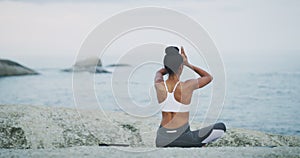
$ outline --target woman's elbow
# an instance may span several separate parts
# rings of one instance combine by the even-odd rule
[[[210,83],[213,79],[213,76],[209,75],[208,74],[208,79]]]

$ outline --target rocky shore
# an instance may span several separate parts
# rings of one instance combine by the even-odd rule
[[[64,69],[61,71],[66,72],[82,72],[99,73],[110,73],[110,72],[103,68],[102,63],[100,59],[96,57],[91,57],[86,59],[77,61],[71,68]]]
[[[0,149],[0,157],[31,157],[35,158],[46,157],[68,158],[73,157],[83,157],[116,158],[124,157],[135,158],[155,158],[160,157],[183,158],[187,157],[188,158],[200,157],[209,158],[252,158],[256,157],[261,158],[299,158],[300,152],[300,147],[277,147],[273,148],[251,147],[217,147],[195,148],[151,148],[147,151],[143,152],[137,152],[125,151],[129,148],[123,147],[103,147],[103,148],[96,146],[79,146],[81,147],[76,147],[53,149],[25,149],[27,150],[19,149]]]
[[[156,129],[159,123],[158,118],[136,118],[121,112],[103,112],[99,110],[79,110],[68,108],[39,106],[17,105],[0,105],[0,156],[13,152],[23,154],[45,152],[45,153],[53,151],[63,154],[73,151],[88,149],[86,150],[105,150],[104,153],[111,153],[116,147],[99,147],[98,144],[128,144],[130,147],[118,147],[121,149],[144,150],[148,152],[154,150],[159,153],[162,150],[176,158],[173,152],[169,151],[175,149],[159,149],[155,148],[154,140]],[[281,154],[287,150],[293,155],[299,155],[300,143],[300,136],[289,136],[270,134],[262,132],[250,130],[234,128],[230,128],[224,137],[215,142],[208,145],[207,149],[215,148],[219,153],[224,149],[229,152],[237,150],[236,147],[242,150],[248,149],[255,151],[265,150],[271,152],[275,151]],[[195,148],[191,149],[186,149],[176,148],[176,152],[182,150],[195,152],[195,156],[204,149]],[[192,122],[191,129],[200,128],[200,124]]]
[[[37,72],[27,67],[23,66],[20,64],[10,60],[0,59],[0,77],[3,76],[10,76],[27,75],[34,75],[38,74]]]

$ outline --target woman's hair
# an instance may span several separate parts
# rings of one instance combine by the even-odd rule
[[[178,72],[179,68],[183,62],[183,58],[182,57],[179,53],[179,48],[175,46],[170,46],[166,48],[165,51],[166,54],[164,58],[164,66],[166,69],[169,75],[171,75]]]

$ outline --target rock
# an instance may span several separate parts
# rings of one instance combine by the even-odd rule
[[[90,158],[101,157],[118,158],[152,158],[159,157],[182,158],[186,157],[215,158],[299,158],[300,152],[300,147],[278,147],[274,148],[248,147],[216,147],[194,148],[143,148],[121,147],[110,147],[88,146],[78,146],[76,147],[72,147],[61,149],[25,149],[0,149],[0,157],[7,158],[14,157],[12,158],[27,157],[41,158],[39,157],[48,158],[58,157],[61,158],[79,157]]]
[[[0,59],[0,77],[3,76],[9,76],[26,75],[34,75],[38,74],[37,72],[31,69],[21,65],[13,61],[9,60]]]
[[[54,107],[11,105],[0,105],[0,148],[25,149],[41,149],[61,148],[79,146],[97,146],[100,144],[127,144],[131,147],[155,148],[155,141],[156,131],[160,122],[157,117],[143,118],[138,118],[119,112],[106,112],[104,113],[100,110],[85,110]],[[228,129],[224,137],[208,145],[210,147],[270,147],[279,146],[300,147],[300,136],[294,136],[275,135],[257,131],[234,128]],[[190,128],[194,130],[199,128],[200,123],[193,123]]]
[[[111,64],[109,65],[105,66],[107,67],[127,67],[131,65],[128,64]]]
[[[129,128],[118,122],[112,123],[106,119],[100,111],[92,112],[94,111],[82,111],[81,117],[75,109],[61,108],[54,108],[39,106],[4,105],[0,105],[0,133],[1,139],[0,144],[0,148],[30,149],[57,148],[62,148],[76,146],[94,146],[101,143],[110,144],[130,144],[130,146],[139,146],[142,141],[138,129],[132,130],[135,128]]]
[[[110,71],[106,70],[102,67],[78,67],[74,68],[70,68],[61,70],[64,72],[83,72],[98,73],[111,73]]]
[[[99,73],[110,73],[110,72],[106,70],[102,67],[102,63],[100,59],[96,58],[87,58],[87,59],[79,61],[76,62],[72,67],[73,68],[64,69],[61,71],[68,72],[82,72]]]
[[[233,129],[229,129],[224,136],[217,141],[210,144],[207,146],[214,147],[228,146],[235,147],[272,147],[283,146],[296,147],[300,147],[300,137],[298,136],[286,136],[266,133],[257,131],[242,129],[235,128]]]
[[[2,148],[6,148],[23,149],[28,148],[27,141],[24,130],[22,128],[12,124],[12,122],[1,122],[0,131],[0,136],[1,138],[0,143]]]
[[[102,64],[101,60],[95,57],[93,58],[89,58],[79,61],[76,62],[74,66],[75,67],[83,67],[96,66],[100,66],[101,68]]]

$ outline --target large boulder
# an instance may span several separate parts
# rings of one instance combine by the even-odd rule
[[[100,144],[127,144],[133,147],[147,147],[154,148],[156,132],[160,121],[157,117],[143,118],[131,116],[121,112],[106,112],[104,113],[100,110],[87,110],[56,107],[11,105],[0,105],[0,148],[18,148],[23,149],[30,148],[34,149],[41,148],[60,148],[76,146],[96,146]],[[209,146],[255,147],[262,147],[287,146],[300,147],[300,136],[289,136],[270,134],[262,132],[243,129],[229,128],[224,137],[208,145]],[[191,126],[192,130],[200,128],[200,123],[193,122]]]
[[[129,144],[132,146],[140,145],[141,141],[141,136],[139,135],[139,131],[129,124],[127,124],[120,122],[112,122],[106,119],[100,110],[98,111],[80,111],[81,116],[76,109],[71,109],[65,108],[37,106],[5,105],[0,105],[0,148],[28,149],[53,148],[61,148],[75,146],[93,146],[101,144]]]
[[[91,57],[86,59],[77,61],[72,67],[67,69],[63,69],[62,71],[69,72],[83,72],[100,73],[110,73],[110,72],[106,70],[102,67],[102,63],[101,60],[95,57]]]
[[[3,76],[9,76],[26,75],[34,75],[38,74],[37,72],[31,69],[21,65],[15,62],[10,60],[0,59],[0,77]]]
[[[88,58],[83,60],[77,61],[74,65],[74,67],[83,67],[96,66],[100,66],[101,68],[102,64],[101,60],[95,57],[90,57],[92,58]]]
[[[244,129],[236,128],[232,128],[234,129],[229,129],[226,133],[224,137],[220,138],[219,140],[208,145],[208,146],[215,147],[227,146],[236,147],[276,147],[280,146],[299,147],[300,145],[300,137],[298,136],[281,135],[266,133],[258,131]]]

